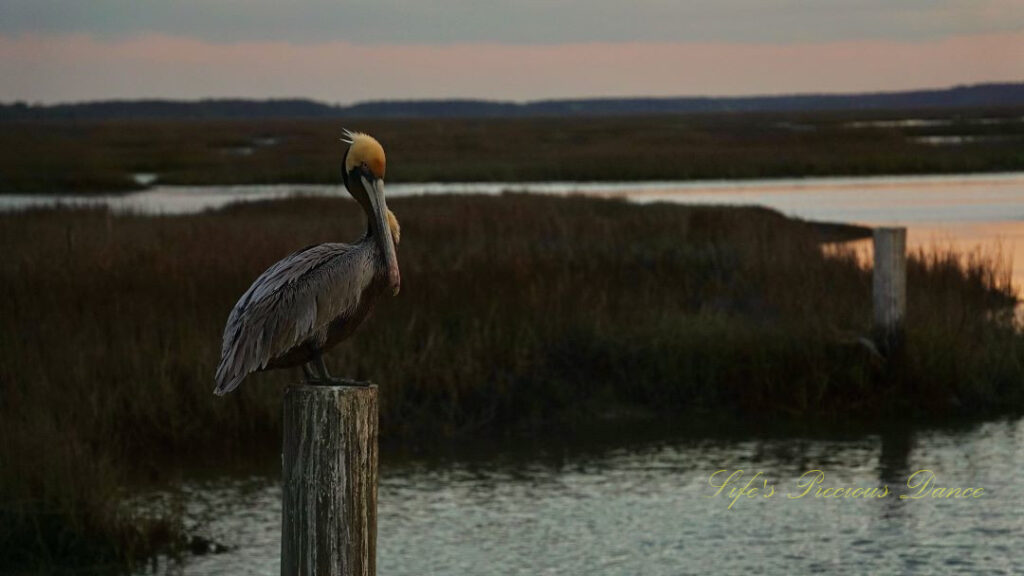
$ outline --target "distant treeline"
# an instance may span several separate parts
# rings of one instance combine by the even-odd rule
[[[726,97],[604,98],[565,100],[545,100],[522,103],[465,99],[435,100],[376,101],[347,105],[333,105],[306,99],[250,100],[246,99],[213,99],[194,101],[152,100],[119,100],[49,105],[0,104],[0,120],[37,119],[97,119],[260,118],[331,117],[506,117],[648,115],[718,112],[785,112],[800,111],[1010,107],[1024,105],[1024,82],[1020,83],[983,84],[942,89],[876,93]]]

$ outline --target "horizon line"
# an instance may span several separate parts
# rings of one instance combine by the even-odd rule
[[[307,102],[335,108],[350,108],[370,104],[462,103],[476,103],[518,106],[562,102],[633,101],[714,100],[742,100],[811,97],[821,98],[909,94],[927,92],[941,92],[984,87],[1024,87],[1024,78],[1016,81],[989,81],[926,86],[906,89],[853,91],[843,90],[834,92],[819,91],[766,92],[754,94],[683,94],[671,96],[660,95],[602,96],[598,95],[515,100],[489,99],[485,97],[454,96],[450,97],[404,98],[386,98],[357,100],[347,103],[330,101],[312,96],[295,96],[259,98],[240,96],[202,96],[191,98],[183,98],[152,96],[142,96],[135,98],[107,98],[48,102],[17,100],[0,100],[0,106],[16,106],[21,105],[33,108],[50,108],[99,104],[155,102],[178,104],[194,104],[216,102],[246,102],[259,103],[282,102]]]

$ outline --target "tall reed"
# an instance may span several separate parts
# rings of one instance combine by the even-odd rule
[[[358,334],[327,357],[333,372],[381,383],[381,430],[386,442],[423,441],[472,435],[525,433],[637,413],[678,418],[704,414],[769,419],[925,417],[1004,412],[1024,406],[1024,343],[1013,319],[1002,312],[1014,298],[1004,263],[996,257],[917,253],[910,258],[907,359],[901,370],[881,369],[856,339],[870,329],[870,274],[852,250],[821,251],[822,229],[765,209],[632,204],[614,200],[506,195],[394,199],[392,206],[402,222],[402,293],[381,305]],[[44,210],[0,215],[0,513],[0,557],[8,563],[128,561],[177,541],[180,527],[173,509],[146,516],[121,506],[124,486],[168,480],[168,461],[193,465],[273,455],[279,448],[281,389],[299,375],[289,372],[258,373],[225,399],[211,395],[224,320],[238,297],[260,272],[279,258],[309,243],[356,239],[364,220],[355,203],[334,199],[295,199],[179,217],[118,216],[102,210]]]

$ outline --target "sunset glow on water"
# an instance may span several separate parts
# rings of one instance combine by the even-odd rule
[[[1024,285],[1024,173],[1002,173],[998,174],[807,178],[799,179],[661,182],[425,183],[389,184],[388,197],[440,194],[496,194],[513,191],[560,195],[577,194],[624,198],[641,203],[662,202],[727,205],[758,205],[776,209],[786,215],[816,221],[856,223],[871,226],[907,226],[909,249],[954,248],[962,252],[980,251],[989,255],[998,254],[1012,264],[1014,285]],[[270,200],[300,195],[348,197],[340,186],[272,184],[268,185],[182,187],[161,185],[146,191],[124,195],[95,196],[59,195],[13,195],[0,197],[0,209],[18,209],[56,205],[107,205],[114,209],[149,214],[185,214],[220,208],[235,202]]]

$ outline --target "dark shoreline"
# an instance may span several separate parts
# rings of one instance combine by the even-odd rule
[[[138,173],[157,174],[162,185],[211,185],[293,183],[336,184],[342,150],[338,139],[344,127],[373,133],[388,148],[388,182],[648,181],[661,180],[752,179],[792,177],[986,173],[1024,170],[1024,158],[1018,153],[1024,140],[1024,107],[933,110],[755,113],[715,113],[692,115],[563,117],[547,118],[322,118],[130,120],[34,120],[0,122],[0,147],[10,152],[0,159],[0,193],[91,193],[142,189],[131,175]],[[885,118],[938,117],[940,125],[889,125]],[[857,125],[871,119],[882,121],[879,125]]]

